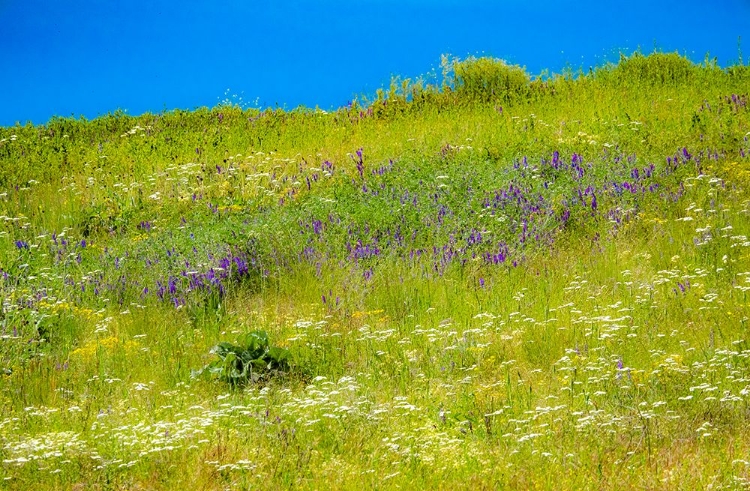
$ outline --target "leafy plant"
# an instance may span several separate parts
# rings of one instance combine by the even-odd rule
[[[455,74],[455,87],[457,94],[470,100],[483,102],[496,101],[510,102],[525,97],[528,93],[531,80],[524,68],[507,64],[502,60],[490,58],[477,58],[471,57],[465,60],[454,60],[453,65],[453,70]]]
[[[193,372],[193,377],[202,377],[217,378],[234,386],[239,386],[250,382],[254,383],[261,382],[275,376],[286,374],[291,370],[290,355],[289,350],[276,346],[270,345],[267,333],[259,329],[245,334],[240,337],[237,345],[226,342],[222,342],[212,348],[211,352],[219,358],[204,366],[201,370]]]

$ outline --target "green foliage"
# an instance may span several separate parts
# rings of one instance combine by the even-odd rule
[[[677,53],[669,53],[655,52],[646,56],[637,51],[629,56],[621,54],[619,62],[614,65],[610,65],[597,71],[597,76],[612,83],[633,87],[644,86],[679,86],[694,83],[704,70],[717,70],[716,65],[708,61],[705,67],[699,66]]]
[[[492,101],[509,103],[525,99],[529,94],[531,79],[524,69],[518,66],[508,65],[505,61],[486,57],[480,58],[471,57],[465,60],[453,60],[452,65],[452,70],[455,75],[454,88],[458,97],[469,101],[486,103]]]
[[[216,378],[234,387],[252,383],[264,382],[274,377],[287,374],[292,368],[290,361],[291,357],[289,351],[283,348],[271,345],[266,332],[261,330],[256,330],[240,336],[236,345],[226,342],[221,342],[210,351],[219,358],[208,364],[200,370],[193,373],[194,377]]]

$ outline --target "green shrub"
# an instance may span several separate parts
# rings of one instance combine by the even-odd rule
[[[642,84],[651,85],[679,85],[692,83],[698,75],[700,67],[677,53],[666,53],[656,52],[645,56],[637,51],[629,57],[621,53],[618,65],[611,65],[598,71],[599,76],[617,85],[638,86]]]
[[[487,102],[492,101],[511,102],[528,97],[531,81],[529,76],[522,67],[509,65],[503,60],[492,58],[477,58],[471,57],[463,61],[455,60],[451,63],[455,79],[454,86],[456,93],[459,97],[478,102]]]

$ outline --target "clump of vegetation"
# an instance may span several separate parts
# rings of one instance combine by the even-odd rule
[[[211,349],[211,353],[216,355],[219,359],[213,361],[194,373],[195,377],[215,378],[227,383],[233,387],[243,386],[249,382],[257,383],[266,381],[273,377],[288,374],[291,368],[289,350],[280,347],[271,345],[266,332],[261,330],[256,330],[240,336],[236,344],[222,342]]]
[[[463,60],[453,60],[452,65],[452,70],[455,75],[454,88],[459,97],[478,102],[486,102],[493,101],[507,103],[523,100],[529,93],[531,78],[522,67],[510,65],[502,60],[490,58],[471,58]]]

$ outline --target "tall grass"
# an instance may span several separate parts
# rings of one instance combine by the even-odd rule
[[[750,372],[746,334],[750,273],[748,69],[741,65],[722,70],[709,61],[698,66],[675,54],[636,54],[588,73],[537,78],[495,59],[444,60],[442,81],[394,81],[390,89],[336,111],[253,109],[229,106],[134,117],[119,113],[90,121],[57,118],[42,126],[0,128],[0,406],[0,476],[8,489],[171,489],[188,483],[201,488],[570,488],[740,488],[748,485],[750,439],[746,431]],[[272,345],[289,349],[294,369],[290,374],[236,387],[192,374],[216,358],[210,348],[256,330],[267,331]]]

